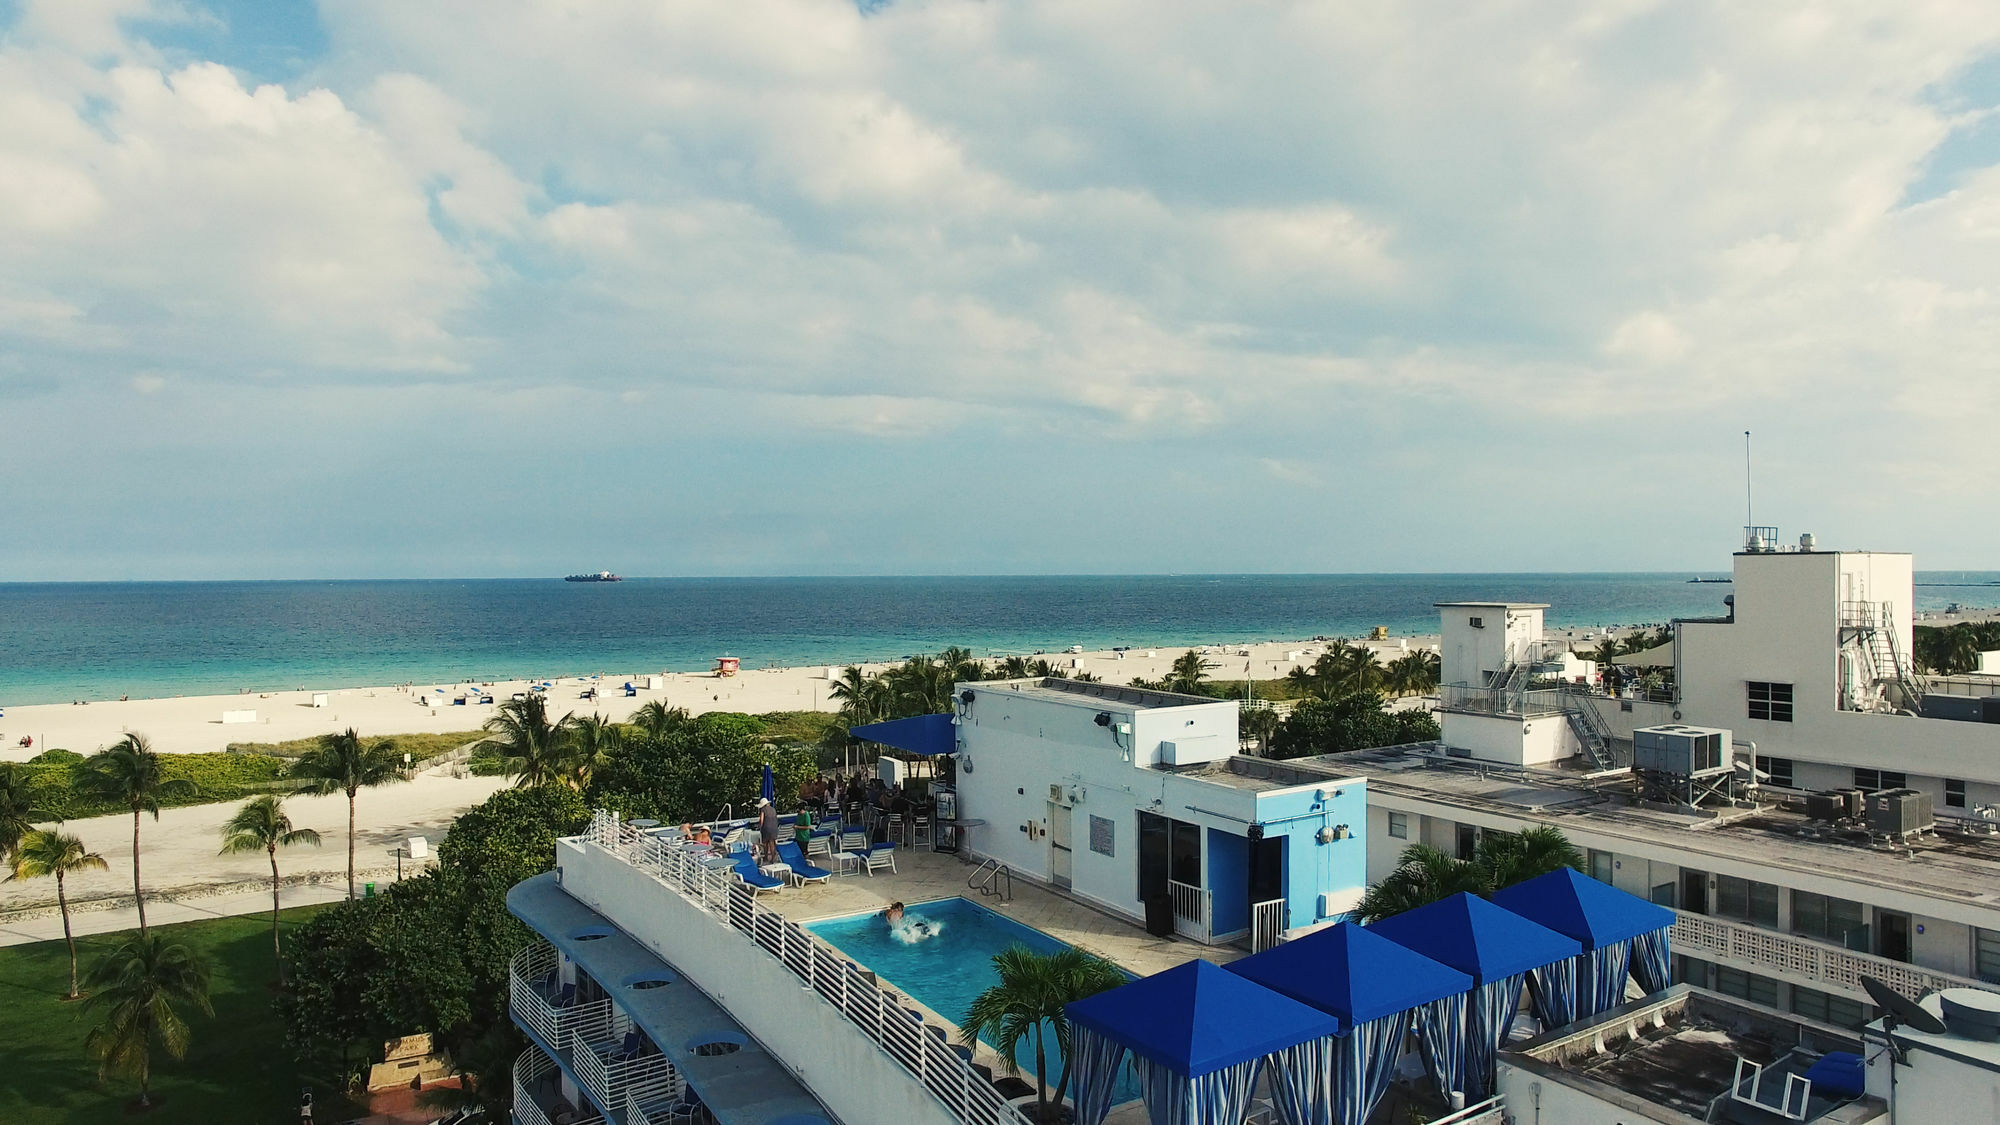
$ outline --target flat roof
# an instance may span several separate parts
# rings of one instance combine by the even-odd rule
[[[1943,833],[1893,848],[1877,847],[1864,838],[1832,834],[1802,815],[1773,806],[1720,810],[1716,817],[1699,816],[1630,804],[1622,777],[1595,781],[1576,771],[1522,768],[1445,756],[1434,742],[1293,760],[1287,765],[1366,776],[1372,805],[1399,797],[1581,829],[1649,844],[1689,856],[1746,863],[1767,869],[1843,881],[1990,911],[2000,909],[2000,838]],[[1684,866],[1701,866],[1692,857]]]
[[[1635,1110],[1661,1122],[1705,1122],[1710,1105],[1731,1090],[1739,1058],[1766,1067],[1761,1088],[1767,1103],[1786,1090],[1785,1073],[1800,1073],[1822,1054],[1836,1050],[1860,1052],[1860,1038],[1834,1027],[1682,984],[1663,993],[1632,1001],[1597,1016],[1550,1031],[1506,1050],[1501,1059]],[[1814,1094],[1802,1120],[1851,1125],[1883,1116],[1887,1106],[1875,1099],[1831,1099]],[[1755,1108],[1724,1103],[1723,1121],[1766,1120]]]
[[[1500,601],[1448,601],[1433,603],[1434,608],[1485,608],[1508,609],[1543,609],[1550,608],[1549,603],[1508,602]]]
[[[1254,793],[1267,792],[1308,785],[1324,786],[1343,782],[1365,784],[1366,778],[1351,772],[1335,776],[1318,769],[1296,769],[1291,762],[1266,759],[1239,754],[1188,767],[1154,766],[1158,771],[1186,777],[1195,777],[1207,782]]]
[[[1060,677],[1044,677],[1025,680],[971,682],[963,686],[976,690],[1000,691],[1005,690],[1033,698],[1079,706],[1097,706],[1108,703],[1139,710],[1231,703],[1235,701],[1097,682],[1073,680]]]

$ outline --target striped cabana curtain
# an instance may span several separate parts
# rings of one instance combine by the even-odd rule
[[[1113,1103],[1120,1068],[1126,1052],[1125,1046],[1082,1025],[1072,1023],[1071,1046],[1074,1074],[1074,1102],[1077,1125],[1101,1125]]]
[[[1258,1058],[1193,1078],[1134,1053],[1132,1061],[1151,1125],[1240,1125],[1247,1114],[1264,1059]]]

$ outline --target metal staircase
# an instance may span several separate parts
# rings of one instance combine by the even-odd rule
[[[1563,711],[1571,730],[1597,770],[1607,770],[1616,768],[1612,753],[1610,732],[1596,711],[1589,694],[1567,685],[1562,690]]]
[[[1841,627],[1843,648],[1851,644],[1858,652],[1872,691],[1880,692],[1883,703],[1889,702],[1885,688],[1892,684],[1902,697],[1902,708],[1919,712],[1927,685],[1902,650],[1893,619],[1893,606],[1887,602],[1852,601],[1841,604]],[[1847,706],[1853,710],[1867,710],[1869,701],[1850,698]]]

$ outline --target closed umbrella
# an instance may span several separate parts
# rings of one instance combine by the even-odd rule
[[[775,802],[775,783],[772,768],[767,764],[762,767],[761,798]]]

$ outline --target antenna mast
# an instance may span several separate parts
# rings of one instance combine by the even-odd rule
[[[1752,466],[1751,453],[1751,431],[1747,430],[1744,432],[1745,442],[1745,459],[1746,473],[1745,477],[1746,493],[1746,528],[1754,526],[1752,480],[1751,470]]]

